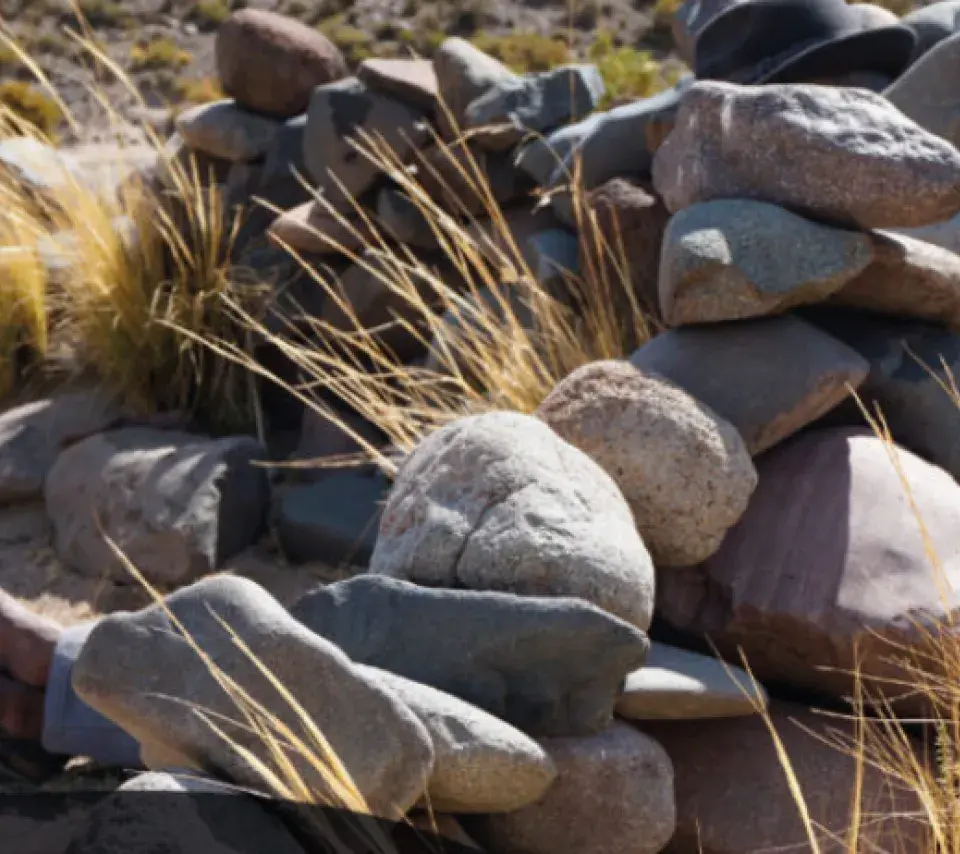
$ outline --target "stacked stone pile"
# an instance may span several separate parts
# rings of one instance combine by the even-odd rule
[[[187,643],[170,631],[172,614],[242,684],[264,686],[217,619],[218,614],[282,678],[354,775],[355,784],[377,816],[414,814],[428,803],[491,854],[732,854],[804,844],[805,832],[761,713],[766,712],[792,758],[813,822],[826,840],[848,832],[857,764],[814,736],[838,725],[811,710],[847,707],[857,668],[874,692],[906,717],[928,710],[901,685],[903,644],[921,646],[927,629],[951,626],[960,571],[960,410],[944,389],[960,365],[960,119],[945,80],[960,86],[960,33],[914,55],[908,70],[881,87],[684,79],[671,92],[606,111],[596,111],[604,88],[590,65],[520,76],[455,37],[440,46],[435,60],[368,60],[352,76],[333,46],[316,33],[268,12],[239,11],[225,24],[218,42],[220,76],[230,100],[181,114],[171,148],[207,157],[235,204],[271,197],[285,212],[250,229],[236,251],[247,259],[291,248],[336,271],[362,322],[376,324],[398,309],[389,292],[343,252],[362,248],[296,180],[299,173],[346,217],[358,219],[349,196],[427,264],[443,265],[430,228],[390,178],[350,143],[379,134],[453,214],[464,213],[424,164],[444,168],[432,138],[451,139],[453,154],[467,146],[485,172],[516,238],[545,278],[559,267],[576,273],[595,235],[577,233],[568,196],[534,209],[531,190],[553,189],[578,157],[587,203],[604,233],[620,232],[635,294],[664,330],[625,358],[585,365],[563,379],[534,412],[467,416],[427,435],[402,464],[394,483],[370,472],[344,472],[271,490],[247,437],[217,440],[125,423],[112,402],[81,394],[7,412],[0,418],[0,497],[10,503],[43,497],[59,555],[83,572],[115,565],[87,521],[94,505],[108,530],[154,581],[178,588],[167,604],[107,618],[92,633],[77,663],[73,686],[83,699],[139,740],[145,765],[156,772],[188,767],[225,782],[256,787],[261,782],[234,749],[189,715],[176,697],[219,715],[230,715],[229,701]],[[288,611],[257,585],[230,576],[202,577],[248,546],[272,514],[287,554],[338,561],[349,552],[359,575],[314,591]],[[880,818],[863,831],[876,846],[920,850],[915,828],[900,820],[914,806],[891,779],[864,769],[864,796]],[[343,437],[305,418],[297,454],[351,450]],[[263,818],[258,846],[237,851],[297,850],[285,827]],[[85,838],[93,851],[116,817],[110,805],[97,808]],[[860,409],[879,405],[898,445],[884,442]],[[135,780],[133,788],[184,790],[174,778],[156,773]],[[239,726],[227,733],[259,759],[267,748]],[[270,712],[293,727],[297,718],[278,696],[268,700]],[[692,45],[700,24],[683,11],[677,19]],[[880,11],[858,4],[873,28],[891,27]],[[295,767],[319,788],[316,768],[298,758]],[[316,305],[317,316],[335,323],[334,306]],[[743,654],[762,686],[737,667]],[[372,441],[382,441],[374,425],[362,425]]]

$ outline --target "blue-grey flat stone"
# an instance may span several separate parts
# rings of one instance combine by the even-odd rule
[[[384,576],[365,575],[318,589],[293,606],[291,613],[311,630],[333,642],[356,662],[377,667],[452,694],[534,736],[585,734],[601,730],[612,721],[613,706],[626,675],[643,664],[648,644],[645,633],[581,599],[516,596],[508,593],[428,588]]]
[[[316,483],[291,485],[279,490],[275,502],[275,523],[280,544],[288,558],[296,562],[320,561],[332,565],[347,562],[355,566],[367,566],[376,542],[382,503],[390,489],[390,483],[385,476],[371,466],[360,468],[330,469]]]
[[[547,229],[536,234],[529,238],[528,243],[532,250],[536,259],[536,264],[533,270],[540,284],[553,294],[574,276],[578,276],[580,270],[579,241],[576,235],[564,229]]]
[[[761,686],[758,692],[746,671],[710,657],[660,643],[652,643],[644,666],[628,676],[624,691],[616,705],[617,715],[633,720],[671,720],[734,717],[755,714],[766,706],[767,695]]]

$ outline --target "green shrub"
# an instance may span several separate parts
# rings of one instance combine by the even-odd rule
[[[181,100],[193,104],[207,103],[223,99],[225,96],[220,86],[219,80],[214,77],[205,77],[203,78],[186,78],[178,79],[174,85],[174,91]]]
[[[604,80],[606,89],[605,99],[607,103],[624,99],[648,97],[667,88],[676,82],[676,71],[664,71],[661,64],[648,52],[625,46],[616,46],[610,32],[600,32],[588,52],[589,61],[595,63]]]
[[[196,23],[200,29],[205,31],[215,29],[221,25],[231,14],[231,8],[228,0],[197,0],[190,14],[190,20]]]
[[[331,17],[322,22],[318,27],[343,53],[348,62],[355,64],[374,55],[375,40],[372,35],[348,23],[344,15],[339,14]]]
[[[543,71],[571,61],[571,53],[567,44],[559,38],[542,36],[535,33],[515,33],[504,36],[497,36],[484,32],[479,32],[471,40],[474,45],[498,59],[515,71],[521,73]]]
[[[131,69],[135,71],[162,69],[174,69],[181,68],[193,62],[193,55],[178,46],[171,38],[158,38],[148,43],[135,45],[130,51]]]
[[[119,26],[130,17],[122,2],[116,2],[116,0],[79,0],[78,6],[83,16],[92,27]],[[69,16],[73,16],[71,11]]]
[[[39,129],[46,137],[52,137],[64,117],[59,105],[36,86],[24,81],[9,80],[0,83],[0,104]]]

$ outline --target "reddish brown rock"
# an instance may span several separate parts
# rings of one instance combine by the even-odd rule
[[[922,638],[916,619],[934,628],[959,614],[954,602],[960,581],[960,487],[948,473],[901,449],[898,461],[943,572],[938,580],[906,489],[884,443],[863,427],[816,430],[757,459],[759,485],[741,522],[729,531],[720,551],[698,568],[664,573],[658,578],[658,607],[666,621],[682,630],[709,636],[723,654],[736,657],[740,648],[758,678],[843,698],[854,694],[853,670],[859,666],[870,690],[898,702],[905,691],[888,680],[905,678],[902,668],[890,661],[907,653],[891,644],[918,646]],[[901,700],[904,711],[922,712],[924,704],[914,697]]]
[[[669,847],[671,854],[740,854],[764,851],[803,852],[812,850],[797,807],[789,790],[786,774],[777,757],[771,732],[759,716],[717,720],[646,723],[642,728],[664,747],[673,764],[678,827]],[[818,715],[796,705],[773,703],[770,716],[799,781],[817,833],[821,854],[846,853],[845,836],[854,820],[853,805],[856,792],[856,764],[846,753],[823,740],[855,737],[851,727],[844,722]],[[858,851],[895,851],[912,854],[922,850],[916,839],[918,824],[894,815],[918,807],[914,800],[890,778],[867,765],[861,789],[864,814]]]
[[[383,58],[370,58],[363,61],[358,68],[357,77],[371,89],[414,105],[425,111],[430,112],[436,110],[439,93],[438,81],[432,62],[428,60]]]
[[[960,330],[960,256],[949,250],[914,237],[892,232],[871,232],[874,260],[859,276],[844,285],[830,300],[834,304],[858,308],[897,317],[916,318],[938,322]]]
[[[268,229],[268,238],[278,246],[286,245],[300,252],[322,254],[340,254],[343,250],[356,251],[363,245],[364,224],[358,221],[348,224],[327,211],[321,203],[311,200],[278,216]]]
[[[347,72],[345,61],[338,48],[318,30],[312,29],[292,18],[259,9],[243,9],[232,14],[220,27],[216,41],[216,60],[218,73],[224,92],[248,109],[282,118],[291,117],[305,111],[314,87],[343,78]]]

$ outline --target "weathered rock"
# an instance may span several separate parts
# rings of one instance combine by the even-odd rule
[[[102,537],[98,524],[152,584],[181,585],[210,572],[253,542],[262,531],[269,491],[266,470],[253,464],[265,454],[257,442],[245,437],[213,439],[177,432],[133,427],[92,436],[62,452],[47,477],[43,493],[53,529],[55,548],[62,561],[83,574],[129,581],[129,574]]]
[[[176,129],[191,148],[231,161],[251,161],[263,157],[273,143],[282,126],[278,120],[253,113],[238,106],[234,100],[227,99],[207,104],[196,105],[179,114],[176,120]]]
[[[0,140],[0,171],[24,190],[46,200],[50,200],[83,186],[83,175],[78,165],[68,153],[60,150],[35,137],[25,136],[14,136]]]
[[[665,232],[659,276],[659,299],[665,322],[675,326],[750,318],[782,313],[796,306],[823,301],[865,270],[874,257],[869,236],[812,222],[774,205],[748,200],[729,199],[699,203],[680,211],[671,219]]]
[[[449,112],[451,118],[458,124],[463,122],[468,105],[498,85],[508,81],[517,81],[521,79],[503,64],[460,37],[453,37],[445,40],[435,52],[433,63],[438,82],[441,103],[440,110],[441,116]]]
[[[756,714],[767,706],[767,696],[762,686],[755,685],[747,672],[710,657],[660,643],[653,643],[643,667],[628,676],[624,690],[616,705],[616,714],[631,720],[695,720],[732,717]]]
[[[694,67],[694,58],[695,44],[698,37],[714,18],[730,7],[745,0],[685,0],[677,10],[671,22],[671,29],[675,45],[682,60],[690,67]]]
[[[883,92],[884,96],[902,112],[922,127],[956,145],[960,142],[960,106],[951,91],[950,81],[955,80],[960,73],[960,37],[955,34],[937,44],[926,53],[889,87]],[[952,11],[954,16],[960,17],[960,7],[953,3],[946,4],[955,7]]]
[[[278,854],[303,854],[303,850],[280,818],[262,806],[260,799],[220,783],[187,774],[160,772],[148,772],[135,777],[96,803],[75,833],[66,850],[71,854],[129,854],[134,851],[154,851],[168,854],[257,854],[268,851]]]
[[[387,436],[375,425],[349,407],[326,404],[323,411],[312,407],[305,410],[300,428],[299,440],[291,458],[304,465],[330,458],[345,457],[369,453],[372,449],[384,447],[388,442]],[[319,465],[315,467],[290,470],[287,474],[287,479],[293,481],[310,480],[325,476],[329,470]]]
[[[382,503],[390,489],[390,481],[373,465],[360,468],[328,469],[315,483],[290,485],[278,490],[274,506],[274,522],[278,539],[285,555],[295,563],[320,561],[328,565],[348,564],[354,566],[367,566],[376,543]]]
[[[357,78],[371,89],[410,104],[428,113],[436,111],[439,94],[439,85],[432,61],[420,59],[369,58],[360,63],[357,73]]]
[[[334,255],[360,249],[369,237],[369,231],[361,220],[352,220],[343,215],[339,217],[324,206],[322,202],[312,199],[279,215],[271,224],[267,233],[272,242],[281,247],[285,245],[302,253],[313,253],[323,255]]]
[[[411,711],[396,697],[355,666],[344,653],[300,624],[271,596],[250,580],[218,575],[177,591],[164,600],[170,613],[211,660],[261,706],[296,733],[304,732],[298,714],[233,639],[224,622],[271,674],[284,685],[322,733],[376,816],[397,817],[419,799],[435,759],[428,733]],[[215,772],[221,778],[244,786],[264,786],[259,772],[201,716],[190,712],[183,704],[204,711],[233,743],[272,767],[268,748],[257,734],[233,721],[244,720],[233,701],[159,604],[138,612],[114,614],[101,620],[89,636],[73,669],[73,687],[84,701],[122,727],[141,744],[141,757],[148,768],[178,767]],[[326,791],[322,773],[305,758],[292,751],[287,754],[305,784]]]
[[[191,149],[181,135],[175,132],[165,142],[157,166],[157,181],[162,189],[172,193],[182,190],[185,183],[192,182],[204,187],[225,183],[233,165],[231,161]]]
[[[641,536],[657,566],[690,566],[701,562],[718,550],[727,530],[740,519],[757,484],[756,472],[743,440],[735,428],[677,386],[657,376],[645,374],[626,361],[602,361],[586,365],[570,374],[546,398],[536,412],[559,436],[588,455],[614,479],[629,504]]]
[[[960,0],[940,0],[940,2],[917,8],[906,15],[900,20],[916,33],[917,39],[911,60],[914,64],[936,45],[960,31]]]
[[[386,232],[399,242],[415,247],[428,250],[436,250],[439,246],[436,233],[429,218],[417,204],[400,188],[388,185],[381,189],[377,198],[377,215]]]
[[[304,138],[304,157],[310,175],[332,203],[351,208],[349,197],[356,198],[371,187],[380,173],[380,169],[355,147],[367,148],[373,143],[360,137],[365,134],[380,146],[388,146],[400,160],[405,160],[415,148],[426,141],[428,134],[422,113],[400,101],[370,90],[355,77],[315,88],[310,99]]]
[[[609,112],[597,111],[581,120],[558,129],[547,136],[534,139],[519,148],[516,158],[517,165],[538,185],[547,185],[558,170],[566,161],[600,125]]]
[[[867,375],[868,365],[855,351],[809,324],[789,315],[696,328],[674,329],[649,341],[632,355],[629,361],[642,371],[664,376],[736,427],[753,456],[767,450],[836,407],[848,396],[848,386],[856,389]]]
[[[869,690],[894,700],[907,689],[880,680],[910,678],[891,659],[906,655],[903,645],[920,645],[927,631],[953,618],[957,610],[942,599],[943,584],[949,595],[960,581],[960,545],[957,541],[960,487],[947,473],[902,450],[898,459],[917,508],[914,514],[903,483],[883,441],[866,428],[817,429],[758,460],[760,484],[741,523],[730,532],[719,552],[699,568],[661,575],[657,609],[670,624],[687,631],[708,634],[722,654],[735,656],[741,648],[757,678],[770,679],[840,697],[853,695],[855,670],[860,672]],[[918,711],[924,704],[915,695],[903,701],[904,708]],[[944,573],[940,583],[928,554],[937,554]],[[930,534],[929,549],[921,533],[918,516]]]
[[[954,328],[960,328],[960,257],[951,251],[899,233],[874,231],[870,235],[875,259],[860,275],[843,285],[829,300],[833,304],[862,309],[889,315],[937,321]]]
[[[282,122],[264,156],[263,168],[261,174],[261,188],[268,187],[281,182],[295,181],[302,186],[300,179],[304,179],[307,173],[304,157],[304,137],[306,125],[306,115],[302,114]]]
[[[360,666],[360,670],[398,697],[423,723],[431,737],[436,757],[427,790],[430,808],[442,813],[490,813],[509,812],[527,806],[540,798],[557,776],[551,759],[537,743],[501,720],[444,692],[377,668]]]
[[[451,143],[445,146],[435,145],[414,154],[413,162],[417,171],[417,181],[426,194],[442,208],[455,214],[463,213],[476,216],[489,213],[490,204],[487,194],[491,194],[494,201],[502,205],[515,201],[533,187],[527,175],[518,169],[509,153],[496,153],[485,151],[474,144],[462,143]]]
[[[623,287],[625,278],[629,277],[629,285],[641,309],[657,322],[662,322],[658,286],[662,242],[670,215],[663,203],[645,187],[622,178],[615,178],[589,192],[585,199],[587,211],[595,218],[596,227],[589,226],[581,230],[581,270],[594,270],[615,294]]]
[[[486,817],[476,822],[477,838],[492,850],[509,854],[656,854],[664,848],[673,834],[676,821],[673,790],[673,770],[667,754],[654,740],[623,723],[617,723],[600,734],[586,738],[550,739],[542,743],[559,771],[557,780],[537,803],[511,813]]]
[[[295,604],[290,613],[314,632],[332,641],[355,661],[390,671],[456,696],[536,737],[582,735],[600,731],[611,722],[614,704],[626,675],[642,665],[648,644],[643,632],[582,600],[569,598],[523,597],[504,593],[430,588],[370,574],[320,588]]]
[[[117,401],[107,394],[99,391],[82,391],[62,395],[13,408],[0,415],[0,504],[38,499],[42,497],[44,482],[57,457],[67,444],[108,428],[122,415]]]
[[[745,851],[807,850],[811,847],[799,809],[789,789],[788,778],[776,752],[775,742],[765,722],[760,717],[745,717],[702,722],[692,727],[689,722],[646,723],[643,728],[662,744],[673,763],[677,827],[669,849],[677,854],[740,854]],[[897,850],[915,854],[924,849],[918,846],[919,825],[910,818],[919,807],[894,779],[879,772],[868,762],[862,764],[863,788],[857,793],[858,766],[844,745],[857,744],[854,725],[789,704],[774,703],[771,709],[773,725],[784,746],[808,808],[820,851],[835,854],[845,851],[855,816],[855,798],[860,794],[862,810],[858,841],[871,850]]]
[[[894,25],[900,23],[900,17],[890,10],[874,3],[868,2],[851,3],[853,9],[858,15],[865,29],[872,29]]]
[[[482,131],[476,135],[479,143],[495,151],[512,148],[529,134],[542,134],[567,123],[574,118],[590,114],[599,104],[605,89],[603,79],[594,65],[572,65],[559,67],[546,72],[528,74],[518,78],[503,78],[467,106],[464,116],[466,129],[476,129],[496,125],[500,127]]]
[[[559,296],[567,289],[571,278],[580,276],[579,240],[574,232],[565,229],[553,228],[539,232],[528,239],[528,245],[535,254],[536,262],[532,269],[537,281],[546,293]]]
[[[746,198],[781,205],[812,217],[868,228],[920,226],[948,218],[960,210],[960,150],[919,126],[879,95],[866,90],[806,85],[741,86],[719,81],[700,81],[693,85],[682,99],[675,128],[654,157],[653,180],[672,213],[696,203],[724,198]]]
[[[653,576],[651,559],[635,528],[632,513],[612,479],[583,453],[562,440],[538,419],[514,413],[500,412],[462,418],[429,434],[404,462],[384,510],[378,542],[371,560],[371,572],[436,586],[500,590],[525,595],[578,596],[645,630],[650,625]]]
[[[533,142],[530,153],[521,155],[521,166],[539,171],[538,162],[550,159],[549,186],[556,187],[570,181],[573,175],[577,174],[584,189],[593,189],[614,178],[628,176],[644,177],[649,174],[656,145],[650,145],[650,140],[658,142],[662,135],[660,128],[665,124],[671,128],[680,105],[692,81],[686,77],[672,88],[652,97],[628,103],[614,108],[603,114],[595,124],[588,124],[580,142],[565,155],[559,167],[550,151],[555,149],[550,137],[545,141],[550,149],[545,152]],[[567,139],[575,132],[566,128],[562,132]],[[575,159],[580,160],[576,165],[579,171],[575,172]]]
[[[860,401],[872,414],[879,405],[885,421],[897,443],[947,471],[960,481],[960,412],[950,391],[954,379],[960,376],[960,336],[935,325],[838,311],[834,316],[819,316],[814,320],[817,324],[855,350],[869,362],[869,374],[858,390]],[[862,412],[856,401],[850,400],[837,415],[840,422],[849,425],[863,424]]]
[[[305,111],[314,87],[326,85],[347,75],[346,63],[338,48],[318,30],[310,28],[293,18],[259,9],[243,9],[234,13],[219,27],[216,40],[216,60],[218,75],[224,92],[248,109],[282,118],[292,117]]]
[[[464,231],[476,241],[478,249],[493,267],[501,269],[501,277],[511,281],[519,278],[523,269],[535,272],[539,261],[539,254],[529,239],[544,231],[563,226],[549,208],[531,209],[529,205],[522,205],[501,211],[495,218],[478,219],[469,223]],[[512,269],[503,272],[507,266]]]

